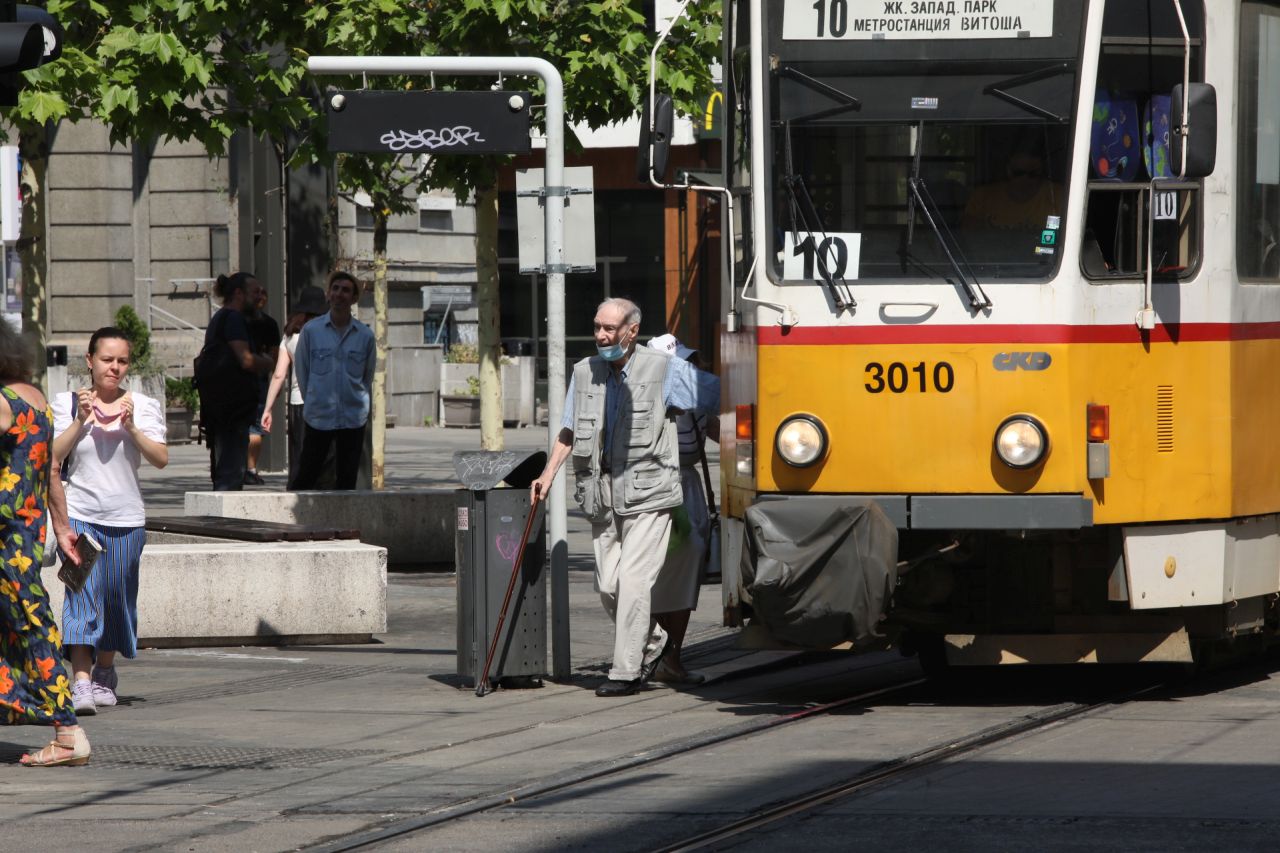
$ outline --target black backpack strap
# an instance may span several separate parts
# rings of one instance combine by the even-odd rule
[[[718,508],[716,502],[705,451],[705,436],[698,423],[697,415],[691,415],[693,428],[697,439],[701,466],[703,472],[709,515],[714,516],[718,515]]]

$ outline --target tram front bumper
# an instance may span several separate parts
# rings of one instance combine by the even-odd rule
[[[873,502],[899,530],[1074,530],[1093,526],[1093,501],[1079,494],[991,495],[833,495],[768,493],[757,495],[756,504],[784,501],[805,506],[813,518],[828,514],[839,506]]]

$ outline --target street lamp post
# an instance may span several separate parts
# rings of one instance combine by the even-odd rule
[[[547,286],[548,370],[548,452],[554,447],[563,415],[565,380],[564,232],[564,199],[568,192],[563,179],[564,99],[562,78],[558,70],[544,59],[516,57],[422,57],[318,56],[308,59],[308,70],[315,75],[425,75],[434,73],[464,75],[532,75],[541,78],[546,88],[545,121],[546,144],[545,165],[545,255]],[[564,476],[558,475],[553,482],[548,501],[548,529],[550,544],[552,639],[552,678],[565,681],[570,675],[569,595],[567,569],[567,496]]]

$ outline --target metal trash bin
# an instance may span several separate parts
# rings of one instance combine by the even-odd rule
[[[528,488],[545,467],[547,455],[544,451],[462,451],[454,454],[454,466],[464,487],[455,492],[455,551],[457,611],[457,674],[473,685],[482,672],[530,507]],[[490,673],[490,681],[509,687],[537,687],[547,671],[545,504],[539,504],[521,565],[521,576],[514,590]],[[504,480],[508,488],[497,487]]]

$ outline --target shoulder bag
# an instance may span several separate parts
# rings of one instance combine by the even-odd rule
[[[709,520],[707,541],[701,575],[701,583],[719,583],[721,579],[721,553],[719,508],[716,502],[705,451],[705,436],[698,424],[696,415],[693,419],[693,428],[699,444],[699,455],[704,478]]]

